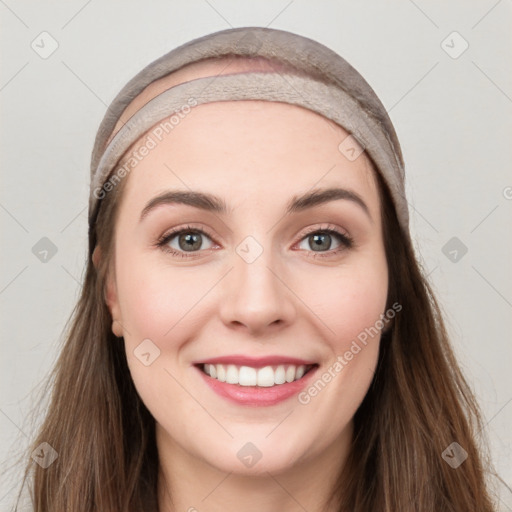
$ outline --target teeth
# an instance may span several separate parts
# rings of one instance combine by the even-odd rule
[[[257,375],[257,385],[260,387],[272,387],[275,383],[275,375],[273,370],[271,366],[267,366],[262,368],[258,370]]]
[[[253,386],[257,385],[257,369],[245,366],[242,366],[239,371],[238,376],[238,383],[243,386]]]
[[[279,365],[275,371],[274,376],[275,384],[284,384],[286,381],[286,376],[284,367],[285,366]]]
[[[225,369],[223,365],[216,365],[218,366],[212,365],[209,366],[215,366],[215,368],[217,375],[217,377],[216,377],[219,381],[224,382],[226,381],[226,373]],[[209,375],[213,377],[213,375],[211,374]]]
[[[226,372],[226,383],[233,384],[237,384],[239,379],[239,373],[237,368],[233,365],[228,365]]]
[[[259,369],[246,366],[239,367],[235,365],[209,364],[205,364],[203,367],[205,373],[211,377],[223,382],[231,384],[237,384],[241,386],[247,386],[270,387],[292,382],[303,377],[306,372],[307,367],[304,365],[297,366],[293,365],[278,365],[277,367],[267,366]]]

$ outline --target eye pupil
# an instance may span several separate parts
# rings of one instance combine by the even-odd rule
[[[187,251],[191,251],[195,250],[200,249],[201,245],[201,241],[200,234],[196,233],[186,233],[188,234],[183,234],[179,236],[179,245],[182,250]]]
[[[330,245],[331,237],[329,234],[316,234],[309,237],[311,243],[312,241],[312,247],[314,251],[325,249],[329,249]],[[327,243],[325,243],[326,241],[327,239]]]

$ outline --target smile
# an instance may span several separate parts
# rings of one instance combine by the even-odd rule
[[[227,365],[221,364],[204,364],[201,369],[207,375],[221,382],[225,382],[229,384],[236,384],[243,386],[271,387],[293,382],[302,378],[306,373],[312,369],[314,365],[287,365],[267,366],[260,368],[256,368],[248,366],[239,366],[231,364]]]
[[[272,356],[260,358],[252,358],[245,356],[225,356],[193,363],[199,375],[210,390],[224,399],[239,406],[273,406],[292,398],[302,391],[311,380],[319,367],[317,363],[311,361],[283,356]]]

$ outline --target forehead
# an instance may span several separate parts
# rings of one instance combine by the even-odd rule
[[[339,145],[349,134],[342,128],[318,114],[304,108],[284,103],[264,101],[232,101],[210,103],[197,106],[130,171],[128,178],[127,200],[135,210],[140,210],[150,198],[169,189],[190,189],[222,195],[230,205],[251,208],[280,208],[294,195],[301,194],[313,188],[344,187],[363,196],[375,215],[378,216],[378,196],[373,168],[369,159],[363,154],[354,161],[348,160],[339,149]],[[147,139],[143,138],[129,153],[137,152]]]
[[[330,186],[341,183],[373,193],[376,187],[373,167],[370,160],[364,153],[354,162],[350,162],[340,153],[338,146],[349,134],[334,122],[305,108],[283,103],[253,100],[247,101],[215,102],[196,106],[169,135],[165,136],[130,176],[128,180],[140,197],[169,184],[184,188],[180,181],[169,183],[170,172],[163,164],[179,166],[179,173],[197,188],[209,187],[220,181],[230,180],[232,190],[246,182],[264,189],[273,183],[289,195],[294,192],[290,186],[291,177],[299,187],[311,187],[315,181],[323,180],[319,185]],[[245,58],[229,56],[192,63],[150,84],[126,108],[113,133],[145,104],[159,94],[176,85],[199,78],[253,71],[264,72],[295,72],[287,64],[262,58]],[[127,151],[120,164],[124,164],[130,154],[143,144],[144,136]],[[141,172],[149,168],[151,173]],[[239,176],[246,176],[242,182]]]

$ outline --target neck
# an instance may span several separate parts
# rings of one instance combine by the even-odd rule
[[[334,512],[340,509],[338,505],[327,507],[326,501],[334,486],[348,454],[352,435],[352,423],[348,426],[338,441],[321,452],[310,457],[305,457],[300,464],[278,471],[263,471],[256,475],[250,475],[223,471],[187,452],[169,438],[157,423],[157,441],[160,463],[158,487],[160,512],[231,512],[243,510],[245,512],[285,512],[303,510],[310,512]]]

